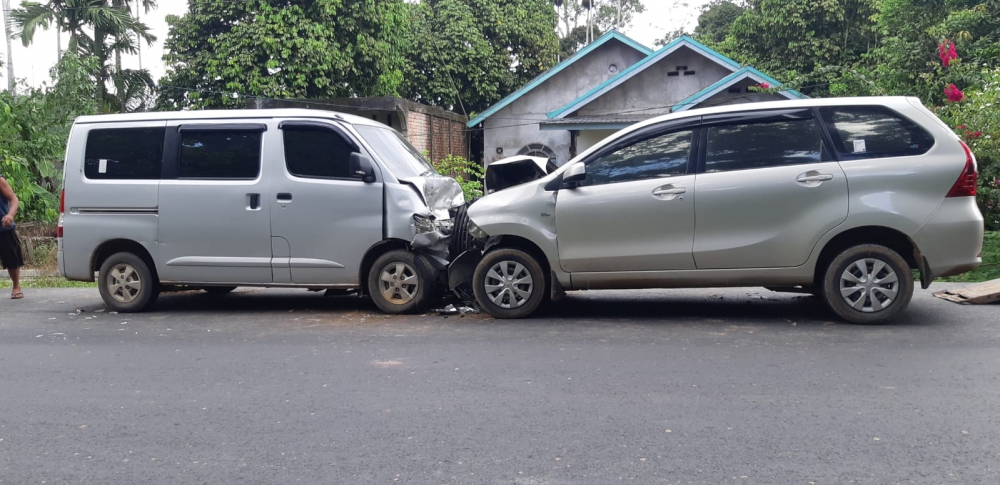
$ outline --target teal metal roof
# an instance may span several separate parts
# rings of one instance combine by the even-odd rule
[[[687,47],[703,55],[713,61],[733,71],[737,71],[741,68],[740,64],[686,35],[685,34],[664,46],[659,50],[647,56],[647,58],[637,63],[565,106],[548,114],[548,118],[553,119],[563,118],[628,80],[681,47]]]
[[[773,87],[780,87],[781,83],[760,71],[750,66],[746,66],[689,97],[681,101],[672,107],[672,112],[678,112],[693,108],[698,104],[719,93],[731,86],[747,78],[751,78],[759,83],[766,83]],[[778,93],[790,99],[804,99],[808,97],[794,90],[783,90]]]
[[[576,53],[534,79],[489,108],[467,124],[470,129],[477,125],[500,110],[512,103],[560,72],[611,40],[616,40],[646,55],[650,55],[653,51],[632,39],[616,31],[612,30],[597,39]]]

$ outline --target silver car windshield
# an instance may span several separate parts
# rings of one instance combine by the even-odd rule
[[[406,178],[420,176],[437,175],[436,169],[397,131],[387,127],[380,127],[360,125],[355,125],[356,129],[361,135],[375,150],[380,158],[397,178]]]

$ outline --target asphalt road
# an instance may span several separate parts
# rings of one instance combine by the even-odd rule
[[[816,299],[751,290],[575,293],[537,319],[499,322],[485,317],[384,316],[362,301],[301,292],[247,290],[220,298],[197,293],[166,294],[150,314],[127,315],[104,312],[96,289],[29,290],[25,301],[0,300],[0,484],[278,484],[301,483],[528,484],[701,483],[710,484],[999,483],[1000,472],[1000,306],[957,306],[919,291],[905,318],[891,325],[870,327],[834,323]]]

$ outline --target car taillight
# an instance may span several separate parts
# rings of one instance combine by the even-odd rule
[[[949,192],[946,197],[974,197],[976,194],[976,189],[978,180],[978,176],[973,155],[969,147],[964,141],[960,141],[966,155],[966,165],[962,173]]]

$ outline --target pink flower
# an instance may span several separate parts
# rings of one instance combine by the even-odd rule
[[[768,83],[764,82],[761,83],[756,86],[761,89],[770,89],[771,87]]]
[[[964,97],[964,93],[960,90],[953,84],[949,84],[945,89],[944,87],[944,93],[949,101],[954,102],[960,102]]]
[[[939,56],[944,67],[948,67],[951,61],[951,60],[958,59],[957,50],[956,52],[955,44],[946,39],[943,42],[938,44]]]

